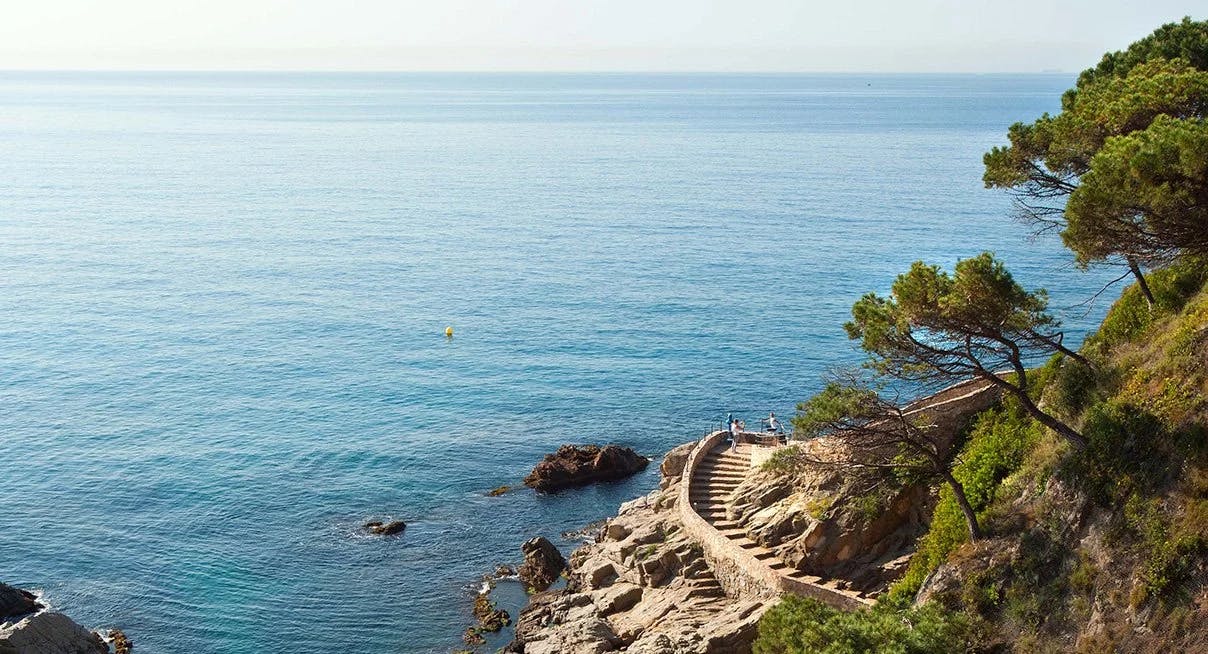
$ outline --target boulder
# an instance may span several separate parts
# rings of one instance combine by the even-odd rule
[[[529,589],[538,592],[548,589],[551,584],[558,579],[567,566],[567,562],[559,550],[547,539],[543,537],[537,537],[524,543],[521,548],[526,558],[518,571],[519,580]]]
[[[114,654],[132,654],[133,650],[133,643],[125,633],[119,629],[112,629],[109,636],[114,648]]]
[[[5,621],[10,618],[23,616],[40,610],[43,606],[36,601],[36,597],[30,592],[0,583],[0,622]]]
[[[381,535],[393,535],[401,533],[406,529],[406,522],[399,520],[385,522],[381,521],[372,521],[365,523],[365,528],[371,533]]]
[[[676,447],[669,451],[664,458],[660,466],[660,472],[661,476],[660,487],[664,489],[668,487],[677,479],[681,476],[690,454],[696,444],[695,442],[689,442]]]
[[[540,491],[547,492],[596,482],[622,479],[644,469],[650,460],[638,454],[631,449],[613,445],[599,446],[591,445],[580,447],[565,444],[553,454],[546,455],[523,481],[526,485]]]
[[[87,630],[63,614],[51,611],[44,611],[27,616],[14,623],[0,624],[0,653],[11,654],[108,654],[110,650],[107,644],[96,634]]]

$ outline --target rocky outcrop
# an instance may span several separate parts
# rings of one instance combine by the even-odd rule
[[[99,635],[84,628],[62,613],[45,610],[28,593],[0,583],[0,608],[6,615],[0,617],[0,654],[108,654],[109,648]],[[34,606],[33,613],[27,610],[30,606]]]
[[[519,578],[526,588],[534,592],[539,592],[548,589],[561,575],[567,566],[567,562],[559,550],[547,539],[543,537],[537,537],[524,543],[521,548],[524,555],[524,562],[518,570]]]
[[[370,521],[365,524],[365,528],[371,533],[379,535],[395,535],[404,532],[407,526],[405,522],[400,520],[392,521]]]
[[[743,654],[749,652],[759,618],[772,603],[765,600],[741,601],[727,598],[711,572],[698,545],[685,535],[675,509],[683,463],[669,455],[662,469],[672,473],[657,491],[628,503],[601,530],[598,542],[585,544],[571,555],[564,589],[536,594],[518,618],[514,640],[507,651],[528,654],[599,653],[622,650],[642,654]]]
[[[665,489],[681,476],[690,455],[696,444],[695,442],[689,442],[676,447],[669,451],[660,465],[660,488]]]
[[[540,491],[548,492],[596,482],[618,480],[634,474],[645,468],[649,460],[630,449],[614,445],[599,446],[591,445],[580,447],[565,444],[553,454],[546,455],[523,481],[526,485]]]
[[[0,621],[6,620],[26,615],[42,609],[43,605],[37,601],[36,596],[28,591],[16,588],[0,582]]]

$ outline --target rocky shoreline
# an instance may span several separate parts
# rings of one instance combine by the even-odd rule
[[[48,608],[31,592],[0,583],[0,654],[110,654],[110,646],[99,633],[90,631],[63,614]],[[124,634],[115,629],[113,640],[120,654],[132,652],[132,644]]]
[[[575,550],[568,561],[566,588],[536,593],[518,616],[514,640],[504,651],[523,654],[600,653],[621,650],[644,654],[748,654],[759,617],[774,603],[766,600],[738,600],[727,598],[710,570],[699,547],[685,535],[675,509],[682,470],[694,442],[668,452],[660,468],[662,479],[658,490],[621,506],[619,512],[602,527],[598,539]]]

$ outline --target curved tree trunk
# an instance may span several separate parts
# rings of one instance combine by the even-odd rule
[[[981,530],[975,513],[969,502],[962,486],[947,469],[940,472],[944,480],[950,487],[963,514],[968,528],[971,540],[978,540],[982,538],[983,534]]]
[[[1052,429],[1072,444],[1077,450],[1081,451],[1086,449],[1088,442],[1085,437],[1063,422],[1040,409],[1022,389],[1012,389],[1015,394],[1029,414],[1044,425]]]
[[[1130,270],[1136,279],[1140,290],[1147,302],[1150,309],[1154,308],[1155,299],[1142,271],[1141,271],[1137,261],[1133,256],[1127,256],[1126,260]]]
[[[1088,444],[1086,438],[1069,426],[1055,417],[1041,410],[1031,399],[1024,388],[1010,383],[1000,377],[990,374],[986,379],[1015,395],[1027,412],[1038,421],[1056,432],[1067,440],[1079,451],[1085,450]]]

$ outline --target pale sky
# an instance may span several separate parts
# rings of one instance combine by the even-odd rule
[[[831,2],[800,0],[5,0],[0,15],[0,69],[278,70],[673,71],[944,72],[1031,72],[1045,70],[1078,71],[1094,63],[1104,51],[1119,49],[1162,24],[1189,15],[1202,21],[1208,12],[1205,0],[835,0]]]

